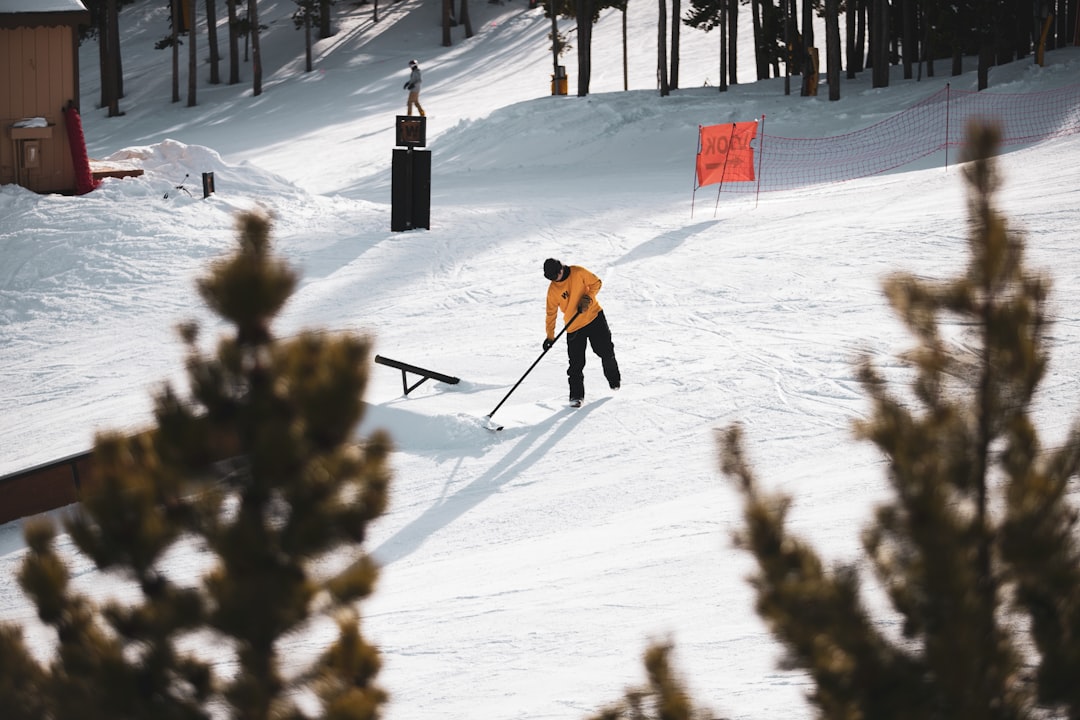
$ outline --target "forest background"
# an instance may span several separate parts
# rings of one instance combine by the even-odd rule
[[[802,0],[691,0],[685,9],[681,0],[659,0],[656,17],[656,84],[662,96],[680,87],[681,27],[688,26],[718,35],[720,65],[717,83],[721,90],[739,81],[740,12],[750,12],[755,79],[785,76],[785,92],[790,92],[790,77],[801,77],[801,95],[815,94],[819,75],[826,76],[830,101],[840,99],[842,73],[849,80],[870,68],[873,88],[889,86],[891,66],[903,66],[903,79],[935,75],[945,64],[953,77],[964,72],[963,58],[977,57],[977,89],[988,87],[990,68],[1028,57],[1080,42],[1079,0]],[[221,64],[227,64],[229,85],[239,83],[241,66],[250,54],[253,95],[262,93],[259,0],[226,0],[222,9],[215,0],[180,0],[168,3],[171,31],[159,40],[158,48],[172,48],[172,102],[180,102],[181,38],[187,36],[187,105],[197,104],[198,47],[205,42],[210,84],[222,82]],[[554,75],[559,75],[560,57],[576,47],[576,94],[583,97],[590,92],[592,28],[605,8],[617,9],[623,14],[623,56],[625,89],[627,3],[598,0],[563,0],[552,7],[552,1],[527,0],[529,8],[542,7],[552,22],[550,40]],[[82,30],[83,37],[98,37],[102,106],[115,116],[124,93],[123,46],[118,17],[121,8],[135,0],[85,0],[92,22]],[[303,31],[306,71],[313,71],[312,42],[334,36],[333,7],[338,0],[295,0],[294,25]],[[444,0],[439,4],[443,47],[453,44],[452,27],[462,26],[465,40],[475,35],[467,0]],[[199,41],[187,32],[199,11],[204,13],[206,37]],[[217,38],[219,12],[227,19],[224,58]],[[372,23],[380,20],[379,0],[370,3]],[[824,52],[819,54],[819,30],[824,29]],[[559,27],[558,18],[571,19],[571,27]]]

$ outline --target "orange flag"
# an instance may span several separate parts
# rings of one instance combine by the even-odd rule
[[[699,126],[699,149],[697,157],[697,179],[698,187],[723,182],[755,181],[752,142],[757,133],[757,121],[746,122],[708,126]]]

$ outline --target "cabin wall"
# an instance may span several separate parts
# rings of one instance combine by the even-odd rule
[[[76,28],[69,26],[0,28],[0,184],[17,183],[37,192],[74,192],[75,174],[62,108],[70,101],[78,102],[77,94],[78,60],[74,33]],[[45,117],[50,127],[36,131],[13,131],[11,126],[21,118]],[[21,169],[15,153],[25,153],[27,143],[38,143],[37,167]]]

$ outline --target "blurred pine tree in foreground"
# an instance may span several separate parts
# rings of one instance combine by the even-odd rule
[[[55,530],[48,519],[26,523],[29,551],[18,580],[36,605],[40,619],[56,631],[55,653],[47,665],[38,664],[14,629],[0,626],[0,702],[5,720],[192,719],[223,717],[251,720],[318,717],[345,720],[374,719],[387,696],[373,683],[380,667],[379,653],[362,638],[356,604],[373,591],[378,570],[360,548],[369,523],[383,512],[387,501],[389,438],[378,433],[359,448],[352,439],[362,417],[370,344],[365,338],[307,332],[287,341],[275,340],[269,327],[297,285],[294,273],[270,251],[270,219],[255,212],[239,217],[237,252],[215,264],[197,286],[202,297],[236,332],[219,340],[215,357],[202,358],[196,348],[197,328],[189,323],[180,330],[188,349],[189,398],[183,400],[167,385],[155,398],[156,428],[132,437],[106,433],[95,441],[95,482],[64,526],[79,550],[107,575],[130,580],[125,598],[100,604],[72,590],[69,570],[54,549]],[[285,678],[280,665],[279,640],[293,632],[315,633],[319,617],[336,620],[338,635],[304,672]],[[179,543],[202,551],[207,571],[200,577],[174,577],[166,555]]]
[[[874,415],[856,424],[857,435],[874,443],[886,457],[894,499],[878,508],[862,542],[876,576],[903,623],[900,642],[887,638],[859,598],[859,573],[853,564],[826,571],[814,549],[785,530],[785,515],[791,499],[762,492],[742,453],[739,427],[728,428],[723,437],[723,471],[734,479],[745,497],[745,527],[739,541],[759,562],[753,579],[759,612],[788,651],[791,666],[805,670],[816,684],[811,699],[822,718],[932,718],[976,720],[1080,716],[1080,571],[1075,512],[1065,495],[1080,463],[1080,436],[1075,425],[1062,448],[1043,449],[1030,415],[1034,394],[1048,364],[1043,348],[1048,282],[1025,269],[1022,243],[992,206],[999,183],[993,159],[999,138],[992,128],[973,126],[969,131],[969,264],[961,277],[935,284],[901,273],[886,281],[885,296],[918,343],[904,358],[916,372],[907,402],[892,394],[868,357],[860,363],[860,381],[872,400]],[[964,329],[966,351],[943,337],[943,318]]]

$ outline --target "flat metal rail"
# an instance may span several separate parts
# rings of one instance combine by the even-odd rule
[[[427,380],[432,379],[449,384],[458,384],[460,379],[455,377],[399,361],[376,355],[374,361],[379,364],[401,370],[404,394],[407,395],[413,390]],[[422,378],[410,386],[407,379],[407,373],[412,373]]]

